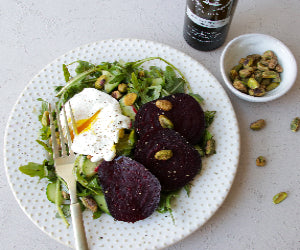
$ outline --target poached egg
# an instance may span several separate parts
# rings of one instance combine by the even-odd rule
[[[90,161],[95,162],[102,160],[111,161],[116,156],[115,144],[119,139],[120,130],[130,128],[131,124],[130,118],[123,115],[118,101],[111,96],[103,92],[93,88],[85,88],[84,90],[74,96],[65,104],[65,108],[67,116],[67,123],[62,112],[60,114],[60,119],[64,124],[68,124],[71,132],[71,136],[73,141],[72,145],[72,149],[75,153],[93,156]],[[70,106],[71,107],[76,124],[77,131],[73,131],[71,123]],[[63,129],[65,130],[65,126],[63,125]]]

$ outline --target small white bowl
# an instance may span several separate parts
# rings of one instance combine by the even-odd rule
[[[235,95],[244,100],[254,102],[265,102],[273,100],[278,98],[282,96],[290,90],[294,83],[296,79],[297,73],[297,64],[295,58],[291,52],[282,42],[275,38],[271,36],[262,34],[257,34],[253,33],[239,36],[230,41],[226,46],[223,51],[220,59],[220,63],[221,73],[226,85]],[[272,50],[277,55],[279,63],[283,67],[283,71],[281,74],[281,82],[279,86],[273,90],[268,92],[263,96],[259,97],[255,97],[241,92],[234,88],[231,81],[229,77],[229,73],[232,68],[237,65],[240,59],[245,57],[251,54],[258,54],[262,55],[266,50]]]

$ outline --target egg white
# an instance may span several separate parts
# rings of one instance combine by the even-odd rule
[[[69,127],[72,129],[69,104],[70,102],[72,110],[77,126],[83,121],[87,121],[88,126],[84,126],[83,130],[74,136],[73,140],[72,149],[75,153],[93,156],[90,161],[95,162],[101,160],[111,161],[115,157],[116,153],[114,144],[118,142],[120,130],[130,128],[131,122],[129,117],[122,115],[121,109],[118,100],[103,92],[93,88],[85,88],[83,91],[77,94],[68,101],[65,105]],[[64,122],[64,116],[61,111],[60,120]],[[91,117],[93,118],[91,122]]]

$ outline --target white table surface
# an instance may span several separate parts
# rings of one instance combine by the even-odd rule
[[[211,219],[201,228],[187,238],[167,249],[300,249],[300,132],[294,133],[289,130],[290,121],[295,117],[300,115],[300,81],[299,76],[292,90],[280,99],[264,104],[245,102],[228,93],[236,111],[240,127],[242,147],[238,172],[231,190],[225,202]],[[151,1],[133,0],[88,1],[76,0],[53,0],[41,1],[1,0],[0,5],[0,61],[0,111],[1,144],[3,148],[3,136],[9,114],[17,98],[25,86],[36,73],[55,58],[76,47],[94,41],[112,38],[139,38],[164,43],[182,51],[199,61],[214,74],[223,86],[219,66],[219,58],[224,46],[212,52],[203,52],[197,51],[188,46],[182,36],[182,32],[185,4],[185,0],[155,0]],[[241,34],[254,32],[269,34],[283,41],[293,52],[300,66],[300,0],[275,1],[271,0],[240,0],[231,27],[226,43],[231,39]],[[50,238],[36,227],[20,209],[8,185],[3,162],[1,160],[0,177],[0,249],[22,249],[26,250],[43,249],[67,249],[63,245]],[[258,133],[254,133],[249,128],[250,122],[263,117],[267,122],[266,128]],[[285,201],[277,205],[272,204],[272,197],[280,191],[287,191],[289,195]],[[255,167],[255,160],[258,155],[264,155],[268,161],[267,166],[263,168]]]

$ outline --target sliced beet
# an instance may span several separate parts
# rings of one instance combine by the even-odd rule
[[[157,100],[152,101],[145,104],[141,107],[136,115],[135,120],[135,128],[137,133],[141,136],[149,131],[159,129],[157,128],[162,128],[159,121],[159,116],[164,115],[169,118],[172,122],[174,126],[174,130],[178,132],[188,140],[191,144],[197,144],[201,139],[204,133],[205,127],[205,120],[204,113],[199,103],[191,96],[187,94],[181,93],[177,93],[179,94],[170,95],[160,99],[171,101],[172,105],[172,109],[168,111],[163,110],[158,108],[155,104]]]
[[[161,186],[157,178],[140,163],[127,157],[120,157],[111,161],[103,161],[98,168],[98,177],[105,196],[105,198],[110,213],[116,220],[128,222],[133,222],[144,219],[151,215],[157,207],[160,199]]]
[[[136,144],[135,155],[135,160],[141,163],[153,173],[157,177],[161,184],[162,190],[167,191],[176,190],[184,186],[194,178],[201,169],[201,158],[197,150],[184,138],[178,133],[170,129],[157,129],[143,135]],[[169,160],[157,160],[154,155],[160,150],[171,150],[174,155]]]

